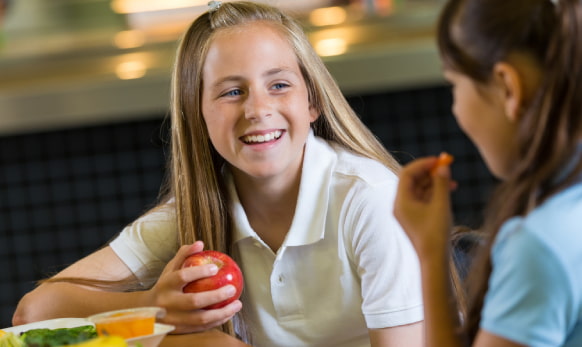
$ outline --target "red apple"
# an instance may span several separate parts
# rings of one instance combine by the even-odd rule
[[[197,266],[207,264],[215,264],[218,268],[218,272],[213,276],[200,279],[189,283],[183,288],[183,292],[188,293],[193,293],[207,291],[217,289],[229,284],[233,285],[236,289],[236,293],[233,297],[218,303],[206,307],[203,309],[213,309],[223,307],[239,298],[242,292],[244,283],[242,273],[236,262],[229,256],[221,252],[211,250],[207,250],[192,254],[186,258],[183,267]]]

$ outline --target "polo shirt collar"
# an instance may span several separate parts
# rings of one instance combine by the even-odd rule
[[[282,247],[306,245],[316,242],[324,237],[326,217],[333,169],[337,156],[331,147],[323,139],[316,137],[311,130],[306,141],[298,199],[294,216],[292,223]],[[260,239],[251,227],[243,207],[238,197],[231,174],[227,172],[226,177],[229,193],[232,199],[232,210],[235,221],[234,242],[250,237]]]

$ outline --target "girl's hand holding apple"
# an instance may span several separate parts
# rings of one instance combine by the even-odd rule
[[[148,298],[145,300],[147,304],[164,308],[167,314],[160,321],[164,323],[173,325],[177,328],[172,333],[182,333],[199,332],[220,326],[229,320],[243,307],[239,300],[232,300],[226,305],[216,309],[204,309],[210,306],[237,297],[237,289],[231,285],[224,286],[216,289],[192,293],[185,293],[184,288],[191,282],[216,275],[218,269],[215,265],[207,264],[197,266],[183,267],[184,263],[188,257],[203,250],[203,243],[198,241],[191,245],[182,246],[174,257],[166,266],[157,282],[147,293]]]
[[[241,296],[243,288],[243,275],[237,263],[226,254],[216,251],[208,250],[206,251],[198,252],[188,256],[183,264],[184,268],[195,266],[200,266],[209,264],[217,266],[217,273],[213,276],[199,279],[188,284],[183,290],[186,293],[195,293],[218,289],[227,285],[233,285],[236,290],[235,295],[223,301],[203,308],[206,309],[215,309],[223,307],[236,300]]]

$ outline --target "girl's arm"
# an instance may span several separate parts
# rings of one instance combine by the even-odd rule
[[[370,184],[366,182],[354,188],[357,193],[350,195],[349,203],[350,209],[344,216],[342,232],[349,241],[347,249],[350,265],[357,271],[361,293],[361,311],[365,318],[371,345],[375,347],[381,346],[390,347],[406,346],[419,347],[423,345],[422,298],[419,268],[415,251],[395,218],[386,210],[391,211],[397,181],[395,176],[390,176],[390,179],[382,180],[380,184]]]
[[[424,310],[426,346],[439,346],[458,347],[462,346],[462,339],[457,332],[459,315],[452,288],[449,268],[450,246],[450,232],[452,224],[452,217],[450,209],[449,191],[451,186],[449,170],[447,166],[441,166],[435,169],[439,160],[434,157],[417,160],[404,167],[401,173],[394,209],[394,213],[409,237],[418,255],[420,261]]]
[[[424,339],[423,338],[423,323],[421,322],[411,324],[402,326],[378,329],[369,329],[370,341],[372,347],[380,347],[401,346],[418,347],[423,346]]]
[[[172,260],[168,263],[156,284],[150,290],[126,292],[111,290],[69,282],[45,282],[23,297],[19,303],[13,317],[13,325],[61,317],[85,317],[100,312],[140,306],[157,306],[165,308],[166,316],[160,321],[177,326],[174,333],[182,333],[200,331],[221,325],[230,319],[242,306],[238,300],[220,309],[212,310],[203,310],[199,308],[230,298],[229,290],[234,289],[230,286],[202,293],[183,293],[182,289],[188,282],[215,274],[210,266],[200,266],[181,269],[182,263],[188,255],[202,250],[203,246],[200,241],[193,245],[183,246]],[[53,278],[80,278],[110,281],[136,281],[136,278],[110,247],[106,247],[69,266]]]
[[[467,345],[458,331],[459,323],[459,312],[453,292],[449,263],[450,253],[450,233],[452,221],[449,191],[455,185],[451,183],[449,169],[445,166],[436,167],[439,159],[433,157],[417,160],[404,167],[400,175],[400,180],[394,208],[394,213],[408,235],[416,250],[420,261],[425,320],[425,346],[436,346],[458,347]],[[523,346],[480,329],[473,344],[476,347],[518,347]]]

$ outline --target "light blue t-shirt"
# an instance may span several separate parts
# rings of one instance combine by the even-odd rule
[[[492,272],[482,314],[481,328],[491,333],[531,347],[582,346],[582,182],[554,196],[526,216],[513,218],[507,221],[502,227],[495,241],[492,251]]]

